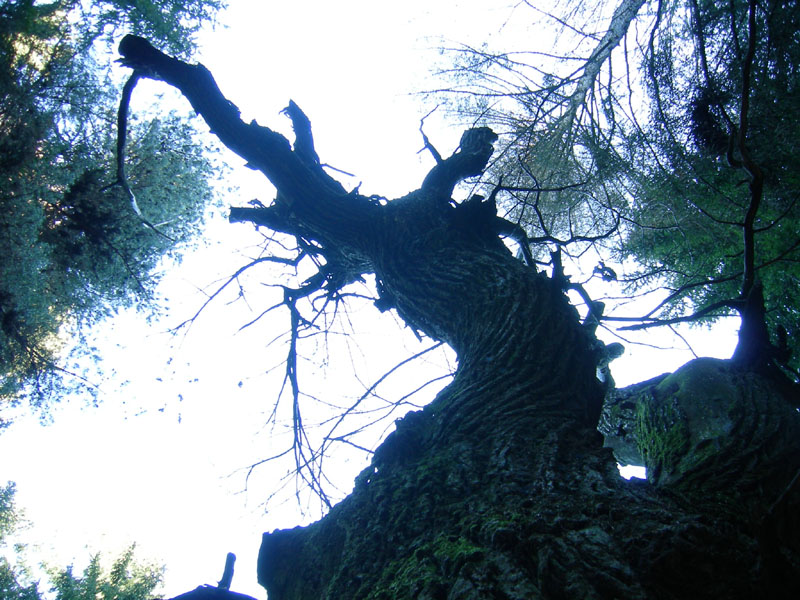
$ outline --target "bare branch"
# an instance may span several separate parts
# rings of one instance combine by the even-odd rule
[[[423,149],[427,149],[433,157],[437,165],[443,162],[441,155],[438,151],[432,144],[424,131],[424,125],[425,119],[438,109],[438,105],[420,119],[420,126],[419,131],[423,138],[424,145]]]
[[[173,328],[173,332],[179,330],[185,326],[190,325],[195,321],[206,307],[231,283],[237,279],[244,272],[254,266],[266,262],[270,262],[289,265],[296,265],[303,256],[301,255],[292,259],[272,256],[261,257],[253,260],[235,271],[229,278],[210,295],[206,299],[193,316],[185,320]]]
[[[723,308],[731,308],[739,310],[742,305],[741,300],[731,299],[713,303],[690,315],[668,319],[652,319],[647,322],[634,325],[620,327],[620,330],[639,330],[653,327],[668,326],[684,322],[691,322],[712,316],[722,316],[713,314],[717,311]],[[603,318],[610,321],[637,320],[641,319],[618,317],[607,316]]]
[[[338,416],[334,424],[330,429],[326,437],[332,439],[335,431],[340,426],[347,416],[354,412],[359,405],[368,397],[372,394],[377,387],[392,374],[405,365],[430,352],[442,346],[442,342],[437,342],[431,346],[401,361],[385,373],[370,386],[367,389],[355,402]]]

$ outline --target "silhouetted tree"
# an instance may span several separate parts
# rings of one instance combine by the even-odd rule
[[[375,453],[372,463],[357,479],[353,493],[312,526],[264,534],[258,574],[271,599],[330,598],[715,598],[790,597],[798,592],[798,488],[800,428],[792,386],[774,369],[753,368],[754,362],[695,361],[676,372],[616,393],[598,374],[616,352],[595,338],[599,308],[582,320],[565,293],[570,286],[555,252],[551,274],[513,255],[500,238],[507,234],[526,247],[529,241],[517,225],[496,215],[497,193],[457,201],[452,198],[458,182],[483,174],[498,136],[488,127],[473,127],[463,134],[459,148],[446,159],[426,140],[436,163],[418,189],[393,201],[348,190],[327,172],[314,147],[309,118],[292,102],[287,111],[295,132],[295,144],[263,125],[243,122],[235,105],[222,95],[208,69],[165,55],[141,37],[127,36],[120,45],[121,61],[138,77],[157,78],[179,89],[221,142],[266,176],[278,190],[273,202],[231,209],[230,221],[251,223],[295,237],[296,254],[261,258],[294,266],[304,259],[317,267],[300,288],[284,287],[284,301],[293,323],[286,377],[293,392],[296,459],[309,484],[324,496],[322,477],[304,437],[295,355],[298,331],[315,318],[299,313],[298,301],[310,297],[313,307],[342,301],[350,283],[374,276],[376,308],[395,311],[410,328],[452,347],[459,360],[453,381],[424,410],[408,413]],[[623,452],[638,453],[652,475],[649,482],[627,482],[619,478],[614,459],[596,428],[602,412],[609,439]],[[601,277],[612,277],[613,267],[601,266]],[[774,364],[767,354],[759,366]]]

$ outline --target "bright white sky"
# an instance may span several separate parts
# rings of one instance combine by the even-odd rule
[[[171,337],[162,332],[194,314],[212,283],[243,264],[261,239],[247,225],[229,226],[222,211],[209,224],[210,247],[192,254],[170,272],[162,290],[169,311],[166,318],[148,328],[137,315],[123,314],[98,333],[108,376],[102,383],[101,407],[88,409],[67,402],[54,412],[54,424],[42,428],[35,419],[24,419],[0,437],[0,482],[17,481],[19,501],[34,526],[23,538],[34,546],[32,555],[82,568],[91,553],[101,550],[113,557],[130,542],[137,542],[140,557],[151,557],[167,564],[166,598],[218,580],[228,551],[238,554],[233,590],[263,598],[265,592],[255,583],[255,561],[262,532],[308,522],[314,515],[290,501],[265,513],[260,505],[282,473],[260,470],[245,494],[242,468],[270,454],[280,433],[262,429],[280,383],[280,372],[264,373],[286,355],[283,344],[266,345],[286,329],[286,315],[278,312],[263,324],[237,333],[237,329],[270,304],[269,291],[259,284],[271,280],[264,268],[249,279],[247,305],[230,294],[209,308],[186,336]],[[437,3],[424,0],[385,3],[372,0],[268,2],[261,0],[231,0],[232,7],[220,19],[227,27],[203,35],[200,61],[212,70],[223,92],[242,110],[243,117],[286,132],[290,123],[278,113],[292,97],[310,117],[321,160],[358,176],[343,182],[350,188],[363,181],[361,191],[395,197],[417,187],[431,165],[431,158],[420,150],[419,120],[431,107],[409,93],[436,87],[429,72],[443,60],[436,48],[443,41],[503,46],[542,35],[531,22],[510,26],[512,0]],[[389,316],[366,309],[352,319],[362,326],[363,357],[354,357],[362,382],[368,385],[387,368],[421,346]],[[351,377],[350,357],[338,346],[329,362],[301,364],[301,377],[333,401],[362,392]],[[685,352],[632,348],[612,366],[619,386],[672,370],[692,357]],[[241,159],[225,155],[235,168],[229,180],[244,190],[224,203],[238,205],[256,196],[267,202],[272,192],[259,175],[241,167]],[[426,123],[426,132],[442,153],[452,152],[462,131],[439,112]],[[694,336],[698,354],[729,356],[733,349],[732,326],[721,333]],[[353,476],[366,464],[342,460],[341,486],[347,491]],[[132,110],[152,104],[147,88],[134,93]]]

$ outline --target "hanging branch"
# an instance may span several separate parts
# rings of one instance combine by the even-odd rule
[[[118,113],[117,126],[117,150],[116,155],[117,171],[116,180],[101,190],[103,191],[118,186],[122,189],[129,201],[134,212],[145,226],[174,244],[176,240],[162,232],[147,220],[139,207],[134,194],[129,185],[125,173],[125,150],[127,135],[127,122],[130,100],[132,92],[142,75],[141,71],[135,70],[123,87]]]
[[[286,372],[283,385],[288,381],[292,396],[292,421],[293,439],[292,446],[298,475],[303,478],[310,489],[317,495],[327,508],[331,508],[332,504],[318,478],[314,468],[306,468],[311,465],[314,459],[313,452],[311,457],[306,456],[306,449],[310,449],[311,445],[306,433],[300,406],[300,392],[297,373],[297,343],[299,336],[299,329],[304,320],[301,316],[296,306],[296,302],[303,294],[293,295],[294,291],[284,287],[284,304],[289,308],[291,323],[290,343],[286,363]]]

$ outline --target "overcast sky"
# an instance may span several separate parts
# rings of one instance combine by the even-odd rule
[[[262,239],[250,226],[228,224],[221,209],[208,226],[209,247],[193,253],[171,270],[162,288],[169,314],[149,328],[137,314],[123,314],[97,333],[106,371],[98,409],[65,403],[54,412],[54,424],[42,428],[35,419],[24,419],[0,437],[0,481],[16,480],[19,500],[35,527],[24,535],[42,555],[61,565],[73,560],[79,569],[97,549],[116,554],[128,543],[137,542],[141,555],[167,563],[166,597],[219,580],[227,551],[239,556],[232,589],[264,598],[264,591],[255,583],[255,560],[262,532],[304,523],[316,516],[312,506],[302,510],[292,499],[265,512],[262,503],[283,473],[263,470],[251,480],[245,494],[243,469],[280,446],[282,432],[262,425],[279,388],[284,344],[267,344],[286,329],[286,316],[278,313],[256,326],[236,331],[268,305],[272,291],[261,284],[276,276],[264,268],[247,278],[247,296],[238,298],[238,287],[209,307],[186,335],[172,336],[164,331],[193,315],[216,280],[240,267]],[[241,108],[243,118],[289,133],[289,121],[278,113],[292,98],[310,117],[321,160],[356,176],[342,179],[347,188],[362,184],[362,193],[396,197],[418,187],[433,161],[420,148],[419,120],[432,107],[412,93],[438,87],[430,72],[444,61],[437,48],[443,43],[510,44],[543,35],[530,20],[535,15],[513,10],[509,1],[457,2],[293,1],[233,0],[219,27],[202,35],[199,60],[209,67],[226,96]],[[300,367],[313,391],[336,401],[361,393],[352,369],[366,386],[401,358],[424,347],[391,316],[364,309],[353,317],[362,350],[338,341],[332,356],[320,354]],[[612,366],[618,383],[624,385],[673,369],[691,357],[685,353],[631,350]],[[223,201],[236,206],[256,197],[268,203],[272,192],[260,175],[242,167],[241,159],[225,154],[232,166],[229,184],[243,188]],[[440,110],[427,123],[425,131],[442,153],[452,152],[462,132]],[[698,353],[728,356],[732,350],[729,326],[724,334],[701,337]],[[151,84],[134,93],[131,110],[151,105],[164,88]],[[343,457],[341,487],[345,492],[364,463]],[[397,390],[414,379],[403,374]]]

